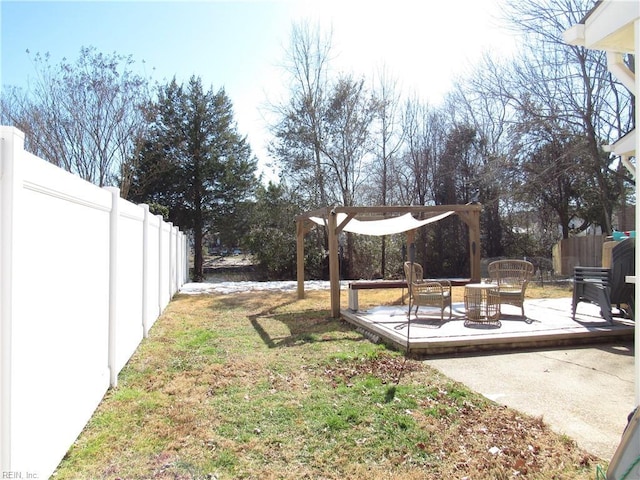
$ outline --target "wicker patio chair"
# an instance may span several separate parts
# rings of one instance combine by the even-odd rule
[[[488,265],[488,272],[492,281],[498,285],[499,297],[500,304],[504,304],[513,305],[521,308],[522,316],[525,318],[524,303],[526,288],[534,273],[534,267],[532,263],[524,260],[505,259],[492,262]]]
[[[421,265],[413,262],[404,262],[404,268],[405,276],[407,281],[409,293],[409,317],[411,313],[411,309],[415,304],[415,315],[418,316],[418,307],[423,306],[437,307],[440,309],[441,321],[444,321],[444,310],[449,306],[449,320],[452,316],[451,307],[451,282],[448,280],[428,280],[423,278],[423,269]]]
[[[629,238],[618,243],[611,251],[611,268],[575,266],[574,271],[574,286],[572,304],[572,316],[574,320],[578,302],[587,302],[597,304],[600,308],[600,314],[608,323],[612,323],[613,319],[612,305],[619,310],[619,316],[634,319],[635,286],[626,282],[626,277],[635,275],[635,238]]]

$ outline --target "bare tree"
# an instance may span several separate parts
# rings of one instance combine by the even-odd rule
[[[377,87],[374,94],[377,98],[378,106],[375,121],[376,131],[374,132],[375,146],[374,182],[370,190],[373,196],[372,202],[376,204],[387,205],[389,199],[397,189],[394,188],[395,181],[393,164],[396,160],[403,143],[402,127],[400,123],[400,94],[396,80],[392,78],[386,69],[382,69],[378,77]],[[381,269],[380,273],[383,279],[386,275],[386,255],[387,237],[383,236],[380,240],[381,244]]]
[[[353,206],[361,196],[371,172],[373,147],[371,127],[377,110],[377,103],[366,88],[364,79],[357,80],[349,75],[340,77],[328,97],[323,120],[325,135],[322,150],[324,163],[326,167],[328,186],[332,187],[331,199],[335,202],[347,206]],[[346,233],[345,270],[347,278],[351,278],[354,255],[354,242],[352,234]]]
[[[307,202],[311,208],[329,204],[325,183],[326,179],[322,158],[324,136],[322,124],[328,86],[328,74],[331,46],[331,35],[323,36],[318,26],[312,27],[307,21],[292,25],[290,44],[286,54],[285,70],[289,75],[290,87],[288,93],[288,100],[279,105],[271,105],[277,119],[271,130],[274,135],[274,140],[270,146],[270,151],[274,154],[281,166],[283,180],[308,192]]]
[[[403,127],[404,147],[401,159],[402,168],[397,171],[402,203],[409,205],[427,205],[435,203],[435,175],[438,162],[443,150],[448,121],[439,110],[422,103],[415,97],[406,101],[403,116]]]
[[[326,104],[323,129],[325,136],[322,145],[323,160],[329,178],[336,187],[333,192],[333,199],[345,206],[355,205],[355,199],[369,175],[373,151],[371,127],[377,110],[377,103],[366,88],[364,79],[357,80],[349,75],[340,77],[332,90]]]
[[[374,184],[371,190],[374,196],[372,202],[386,206],[396,190],[394,186],[395,180],[393,174],[395,162],[403,145],[404,138],[401,121],[401,93],[398,87],[397,79],[393,78],[386,68],[383,68],[377,78],[374,94],[377,100],[378,108],[374,122],[374,141],[375,149]]]
[[[122,194],[126,196],[130,178],[123,174],[125,165],[135,156],[136,144],[145,128],[143,109],[149,99],[146,80],[131,71],[133,62],[132,58],[115,54],[105,55],[92,48],[81,48],[79,57],[74,65],[64,60],[56,66],[49,64],[49,55],[35,54],[36,78],[27,91],[16,88],[8,89],[2,97],[3,120],[9,122],[26,133],[26,147],[35,154],[100,186],[111,184],[121,184]]]
[[[482,60],[464,81],[457,81],[447,100],[447,108],[455,123],[469,125],[474,129],[477,139],[475,146],[479,164],[468,184],[464,186],[466,192],[465,201],[482,203],[483,207],[481,215],[481,226],[485,237],[482,246],[484,250],[483,254],[489,257],[497,257],[505,254],[502,241],[504,227],[500,207],[511,194],[510,182],[504,177],[512,171],[510,165],[508,128],[513,122],[514,109],[510,106],[508,95],[499,95],[502,80],[507,72],[503,64],[486,54]]]
[[[612,230],[611,219],[613,209],[623,196],[623,190],[619,181],[613,181],[622,173],[613,169],[614,159],[602,154],[602,143],[610,143],[631,129],[633,114],[631,97],[609,74],[606,64],[606,54],[576,46],[565,45],[561,35],[566,29],[580,21],[593,5],[592,1],[580,0],[536,0],[529,2],[510,1],[505,16],[518,31],[522,32],[527,40],[521,57],[515,61],[509,75],[506,89],[514,105],[526,118],[534,119],[537,125],[555,125],[562,136],[568,131],[585,139],[587,148],[581,166],[591,177],[598,196],[594,199],[599,205],[598,222],[607,233]]]

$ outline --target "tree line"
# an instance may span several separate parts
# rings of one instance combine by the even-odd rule
[[[487,53],[468,73],[458,79],[442,103],[434,106],[399,90],[397,81],[384,70],[371,81],[353,74],[331,71],[331,38],[309,23],[294,26],[286,64],[290,84],[289,101],[275,106],[273,153],[283,172],[281,181],[293,202],[313,209],[315,205],[462,204],[478,201],[481,205],[482,257],[551,257],[552,246],[560,239],[599,226],[605,234],[615,229],[614,212],[633,199],[634,181],[619,160],[603,149],[634,128],[634,97],[608,72],[606,54],[566,44],[561,37],[565,30],[581,21],[594,3],[580,0],[505,2],[502,20],[522,38],[517,55],[500,59]],[[430,276],[456,276],[469,271],[466,228],[455,217],[421,229],[417,256]],[[402,240],[393,238],[371,239],[346,234],[343,240],[347,278],[386,276],[400,271]],[[326,243],[320,232],[316,241],[319,248]],[[634,65],[628,55],[626,65]]]
[[[564,44],[561,33],[581,20],[593,5],[585,0],[505,2],[503,20],[523,38],[517,55],[505,59],[487,54],[456,82],[442,102],[436,106],[400,89],[392,73],[383,69],[373,78],[332,69],[332,36],[308,22],[293,24],[282,70],[288,84],[286,99],[270,104],[271,156],[280,173],[279,181],[265,184],[257,177],[257,159],[235,123],[232,104],[224,89],[206,89],[196,75],[183,85],[174,80],[153,86],[151,80],[134,73],[132,58],[83,48],[76,63],[51,64],[47,55],[34,57],[37,76],[28,89],[5,88],[1,96],[3,124],[12,124],[26,132],[26,147],[30,151],[99,185],[119,185],[123,198],[150,204],[155,212],[192,233],[195,261],[193,279],[203,280],[203,250],[210,241],[251,250],[265,279],[295,277],[295,214],[329,205],[425,205],[481,203],[482,257],[550,257],[554,242],[597,225],[607,234],[615,228],[614,211],[631,200],[634,182],[618,159],[603,149],[634,127],[634,97],[609,74],[604,53]],[[418,231],[417,258],[429,276],[464,276],[469,268],[466,226],[456,218],[448,218]],[[402,236],[368,237],[346,234],[341,239],[342,273],[345,278],[389,277],[399,274],[407,247]],[[307,238],[305,265],[309,278],[326,276],[326,233],[317,228]]]

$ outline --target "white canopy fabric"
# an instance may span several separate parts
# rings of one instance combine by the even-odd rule
[[[380,236],[400,233],[416,229],[427,224],[438,221],[454,213],[452,210],[424,220],[417,220],[409,213],[396,217],[392,217],[387,219],[363,221],[352,218],[343,229],[343,231],[366,235]],[[325,225],[325,219],[320,217],[310,217],[310,220],[320,225]],[[339,225],[347,218],[347,214],[343,213],[337,213],[337,224]]]

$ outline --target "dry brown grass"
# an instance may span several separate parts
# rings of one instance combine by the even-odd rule
[[[594,479],[596,458],[578,448],[572,440],[552,432],[542,421],[496,404],[445,377],[423,363],[371,343],[345,323],[329,318],[329,292],[308,292],[306,300],[296,300],[294,293],[269,292],[231,295],[176,296],[120,376],[119,388],[110,391],[58,470],[56,479],[207,479],[243,478],[248,479],[512,479]],[[387,290],[363,294],[363,301],[380,304],[400,301],[400,292]]]

